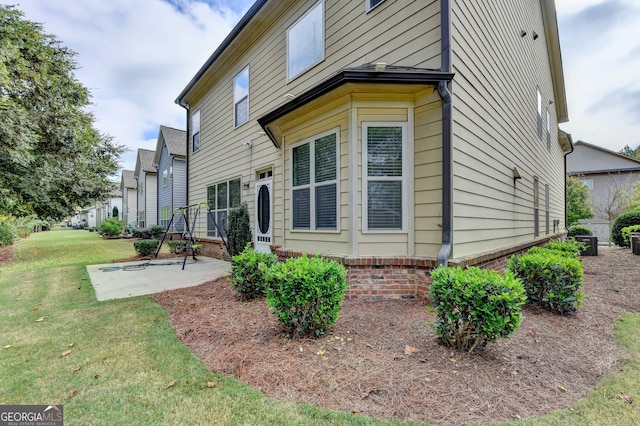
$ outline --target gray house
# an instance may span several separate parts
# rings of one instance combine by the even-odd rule
[[[137,220],[137,185],[134,176],[134,171],[130,170],[122,170],[121,177],[120,189],[122,193],[123,202],[122,203],[122,219],[127,225],[131,222]],[[135,222],[131,225],[135,226]]]
[[[574,151],[567,156],[567,175],[577,177],[589,188],[595,215],[594,218],[580,221],[592,229],[599,242],[608,242],[610,237],[610,230],[611,222],[622,212],[626,198],[630,194],[633,184],[640,180],[640,160],[629,157],[604,148],[581,141],[574,142]]]
[[[137,209],[138,227],[149,227],[157,224],[157,171],[153,164],[155,153],[154,151],[139,148],[135,167],[134,176],[137,182]]]
[[[157,171],[157,213],[159,220],[158,224],[166,228],[169,224],[173,213],[175,209],[186,205],[186,131],[160,125],[153,164]],[[183,231],[183,220],[175,220],[171,227],[173,231]]]

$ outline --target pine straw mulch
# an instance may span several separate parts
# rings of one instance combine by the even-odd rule
[[[10,261],[13,259],[13,251],[14,247],[13,245],[9,245],[4,247],[0,246],[0,265],[1,265]]]
[[[179,338],[213,370],[238,379],[272,397],[385,419],[407,419],[438,424],[461,425],[476,422],[504,421],[534,416],[569,407],[582,398],[626,357],[616,349],[612,327],[623,311],[640,311],[640,260],[627,249],[600,248],[599,257],[583,257],[586,299],[575,316],[562,317],[529,307],[524,308],[522,326],[513,336],[471,354],[456,352],[439,344],[432,329],[427,326],[435,317],[416,302],[404,300],[345,300],[337,323],[322,337],[316,340],[290,340],[283,335],[263,299],[248,302],[240,300],[225,278],[195,287],[165,292],[154,296],[168,311]]]

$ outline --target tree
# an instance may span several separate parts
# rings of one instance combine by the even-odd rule
[[[629,145],[625,145],[625,147],[621,150],[618,153],[629,157],[635,158],[637,153],[638,153],[638,149],[640,146],[639,147],[635,149],[630,148],[630,146]]]
[[[76,68],[75,53],[60,44],[55,36],[43,33],[41,25],[25,20],[22,13],[11,6],[0,5],[0,125],[0,211],[20,216],[35,214],[39,217],[59,220],[72,213],[74,209],[106,196],[112,184],[109,178],[118,170],[118,158],[125,148],[114,143],[111,137],[100,133],[93,127],[95,118],[85,110],[90,104],[90,93],[72,74]]]
[[[593,209],[590,200],[590,193],[588,187],[580,180],[574,177],[568,176],[566,180],[567,190],[567,225],[570,226],[582,219],[589,219],[594,217]]]
[[[630,195],[629,192],[631,174],[625,175],[618,173],[610,173],[608,176],[608,186],[606,192],[596,199],[593,200],[595,212],[597,216],[607,220],[610,224],[622,213],[623,213],[628,205]]]
[[[640,181],[636,181],[632,187],[632,191],[630,196],[625,210],[627,211],[640,210]]]

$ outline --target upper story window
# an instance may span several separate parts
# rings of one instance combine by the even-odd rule
[[[407,187],[405,171],[408,167],[408,160],[405,150],[407,143],[407,128],[406,123],[363,123],[363,223],[366,231],[400,231],[406,228],[407,207]]]
[[[324,2],[321,1],[311,9],[290,28],[287,33],[287,51],[288,79],[291,79],[303,72],[324,59]]]
[[[338,206],[338,130],[332,130],[295,145],[291,150],[292,166],[292,227],[296,230],[337,230]]]
[[[542,130],[543,126],[542,125],[542,98],[541,93],[539,88],[537,88],[537,128],[538,134],[541,138],[542,136]]]
[[[192,151],[195,152],[199,150],[200,146],[200,110],[198,110],[192,114]]]
[[[168,170],[163,170],[162,179],[163,186],[167,186],[169,180],[168,175]]]
[[[248,121],[249,115],[249,68],[247,67],[234,78],[234,126],[237,127]]]
[[[377,6],[385,0],[365,0],[366,6],[366,10],[369,11]]]
[[[546,113],[546,131],[547,147],[550,151],[551,147],[551,115],[548,107],[547,106]]]

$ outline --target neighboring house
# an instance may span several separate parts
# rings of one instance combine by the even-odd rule
[[[350,294],[364,294],[421,297],[430,279],[429,270],[437,264],[502,266],[511,254],[562,235],[565,229],[564,155],[571,150],[571,137],[557,128],[568,119],[554,0],[471,2],[451,0],[400,1],[382,0],[257,0],[175,100],[188,111],[188,204],[207,200],[213,216],[223,223],[229,210],[246,201],[250,211],[255,248],[275,251],[280,257],[317,252],[342,262],[349,270]],[[218,231],[208,233],[215,241]]]
[[[590,227],[600,242],[609,242],[611,222],[621,213],[627,196],[631,194],[633,184],[640,180],[640,160],[622,155],[604,148],[581,141],[574,143],[574,150],[567,158],[567,174],[581,180],[589,188],[594,209],[595,217],[591,219],[585,219],[580,222]]]
[[[186,144],[187,140],[185,131],[164,126],[160,126],[153,163],[157,170],[157,187],[159,224],[166,229],[171,221],[175,208],[187,206],[186,193]],[[184,231],[184,222],[181,216],[176,216],[171,227],[173,231]]]
[[[138,227],[150,227],[158,224],[157,219],[157,172],[153,164],[155,152],[151,150],[142,149],[138,149],[138,152],[134,174],[134,177],[137,183],[137,211]]]
[[[130,170],[122,170],[120,188],[123,198],[123,203],[122,220],[128,225],[133,221],[132,225],[135,227],[137,220],[137,184],[134,176],[135,172]]]
[[[122,220],[123,200],[122,193],[119,188],[114,188],[108,197],[101,201],[100,205],[101,209],[100,218],[101,216],[101,221],[110,218],[115,217],[118,219]],[[113,212],[114,207],[117,208],[117,216],[113,216],[114,210]]]

